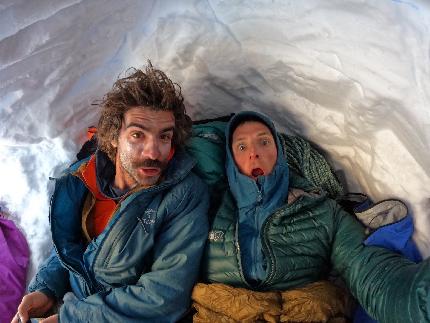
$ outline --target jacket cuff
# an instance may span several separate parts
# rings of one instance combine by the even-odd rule
[[[38,290],[37,291],[41,292],[50,298],[54,299],[58,299],[57,298],[54,292],[47,288],[43,288]]]
[[[38,291],[53,299],[57,300],[58,298],[55,293],[55,292],[50,289],[46,287],[46,285],[40,283],[36,280],[32,282],[28,288],[28,292],[34,292]]]

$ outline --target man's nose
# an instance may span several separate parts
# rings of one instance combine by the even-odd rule
[[[147,159],[157,160],[160,156],[160,151],[159,144],[158,140],[154,139],[150,139],[145,145],[143,150],[144,158]]]

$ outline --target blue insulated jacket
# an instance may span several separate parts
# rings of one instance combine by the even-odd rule
[[[115,212],[104,231],[87,245],[83,241],[81,228],[82,210],[84,202],[89,191],[81,180],[72,173],[79,165],[71,169],[56,181],[56,187],[51,200],[50,222],[55,252],[43,263],[29,288],[30,292],[39,290],[60,299],[70,290],[76,296],[65,302],[60,309],[59,318],[61,322],[175,322],[182,316],[189,306],[191,290],[197,278],[201,255],[208,232],[207,214],[208,202],[207,186],[191,171],[195,162],[184,151],[177,151],[166,172],[164,179],[159,185],[131,192],[117,207]]]
[[[229,185],[239,211],[239,220],[238,233],[244,272],[245,277],[251,284],[260,282],[266,278],[266,266],[262,250],[262,245],[260,233],[263,224],[267,218],[275,209],[284,204],[285,196],[288,196],[289,180],[289,174],[287,161],[283,154],[283,150],[278,137],[274,126],[270,119],[264,115],[249,111],[245,111],[235,115],[230,121],[226,128],[226,169]],[[270,129],[276,142],[278,156],[277,161],[271,173],[267,176],[260,176],[256,181],[240,173],[233,158],[230,145],[232,133],[232,128],[242,120],[251,118],[249,117],[258,119]]]

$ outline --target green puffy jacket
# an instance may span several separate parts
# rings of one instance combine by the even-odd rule
[[[331,269],[335,269],[344,279],[351,292],[363,306],[369,314],[381,322],[393,323],[418,322],[430,322],[430,264],[428,260],[420,264],[413,263],[399,255],[382,248],[364,246],[364,229],[359,222],[321,191],[316,194],[308,181],[291,170],[289,200],[294,200],[275,211],[264,223],[262,231],[263,251],[267,261],[267,278],[254,288],[258,290],[277,290],[288,289],[326,278]],[[202,273],[204,279],[210,282],[218,282],[240,287],[250,288],[243,275],[238,238],[238,211],[231,193],[227,190],[213,219],[203,262]]]
[[[323,194],[316,196],[307,192],[292,203],[284,206],[271,215],[263,226],[263,251],[267,259],[268,277],[256,288],[260,290],[285,290],[326,278],[332,266],[345,280],[350,290],[367,312],[379,321],[388,323],[423,322],[430,322],[430,265],[429,260],[418,265],[382,248],[363,246],[364,232],[360,223]],[[212,224],[203,265],[204,277],[211,282],[220,282],[239,287],[249,287],[243,277],[240,259],[240,251],[237,235],[237,211],[232,195],[228,191]],[[293,176],[289,177],[296,183],[301,181]]]

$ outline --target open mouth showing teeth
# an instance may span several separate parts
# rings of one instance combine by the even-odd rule
[[[261,176],[264,175],[264,171],[260,168],[256,168],[252,170],[252,176],[255,177]]]

